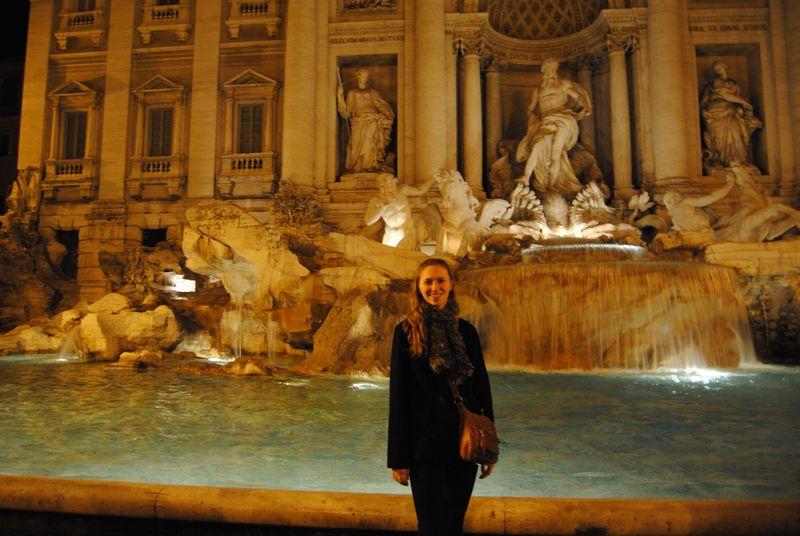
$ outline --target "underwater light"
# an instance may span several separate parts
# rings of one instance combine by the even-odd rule
[[[196,281],[189,279],[184,279],[183,275],[170,271],[165,271],[162,273],[165,284],[164,290],[174,292],[185,293],[196,292]]]

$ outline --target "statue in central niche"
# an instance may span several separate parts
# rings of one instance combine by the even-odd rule
[[[361,68],[357,73],[357,87],[348,91],[345,98],[344,88],[340,81],[338,86],[337,99],[338,112],[347,123],[349,136],[344,170],[349,173],[378,173],[395,171],[386,163],[386,149],[389,144],[395,115],[391,107],[378,91],[368,87],[369,71]]]
[[[572,198],[584,187],[576,176],[569,159],[568,151],[576,145],[579,135],[578,121],[591,114],[592,109],[588,93],[576,83],[558,78],[558,62],[550,58],[542,64],[542,84],[534,90],[528,111],[529,116],[527,133],[517,147],[516,161],[526,161],[523,176],[516,180],[530,186],[543,197],[544,210],[550,226],[568,226],[568,207],[567,200]]]

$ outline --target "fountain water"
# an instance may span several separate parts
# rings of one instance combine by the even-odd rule
[[[68,332],[60,349],[59,353],[59,357],[62,358],[77,356],[78,354],[78,350],[76,344],[76,340],[77,334],[80,326],[76,325]]]
[[[481,269],[460,274],[458,290],[464,316],[474,323],[481,334],[488,362],[494,365],[549,370],[609,368],[637,369],[711,367],[731,368],[755,361],[747,314],[735,270],[699,263],[656,261],[646,262],[612,262],[525,264]]]

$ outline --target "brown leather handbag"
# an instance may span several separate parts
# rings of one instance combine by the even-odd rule
[[[499,445],[501,441],[497,434],[494,422],[484,415],[471,412],[466,407],[456,385],[451,380],[449,383],[452,394],[459,413],[459,431],[460,435],[459,446],[460,455],[463,460],[482,465],[493,464],[497,462],[499,454]]]

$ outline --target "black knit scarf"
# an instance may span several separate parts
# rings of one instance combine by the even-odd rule
[[[428,333],[427,342],[427,350],[431,369],[435,375],[447,375],[448,379],[460,384],[473,373],[473,367],[467,354],[463,338],[458,328],[458,306],[454,303],[449,303],[442,309],[427,303],[423,301],[421,308]]]

